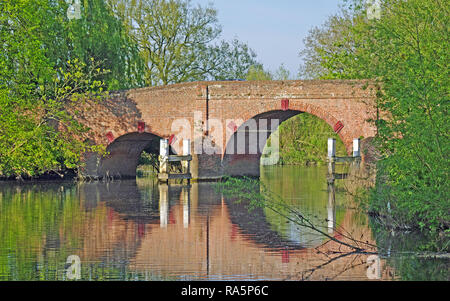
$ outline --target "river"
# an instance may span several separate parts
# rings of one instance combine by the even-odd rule
[[[70,279],[93,280],[378,280],[448,280],[449,259],[425,259],[401,256],[391,258],[389,254],[399,249],[406,249],[418,241],[416,237],[405,234],[377,232],[373,230],[369,218],[361,212],[339,185],[332,191],[327,188],[326,167],[262,166],[260,181],[288,205],[309,218],[320,229],[337,240],[347,241],[348,237],[377,246],[369,251],[388,250],[381,256],[366,253],[352,254],[350,249],[313,230],[298,225],[294,219],[282,216],[266,208],[250,208],[245,204],[226,199],[218,190],[215,182],[166,185],[158,184],[154,178],[88,183],[66,182],[0,183],[0,280],[66,280]]]

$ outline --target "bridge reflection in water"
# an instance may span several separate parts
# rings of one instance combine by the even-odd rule
[[[367,280],[367,255],[357,255],[343,256],[349,249],[318,234],[291,223],[261,208],[248,211],[247,205],[224,199],[214,188],[215,183],[193,183],[189,186],[157,184],[146,179],[108,183],[88,183],[79,185],[80,198],[87,204],[92,203],[96,211],[107,211],[107,215],[90,214],[84,224],[85,230],[83,251],[80,257],[82,262],[94,262],[100,260],[108,265],[124,263],[127,270],[142,274],[148,273],[171,279],[334,279],[354,279]],[[319,227],[328,228],[328,233],[338,239],[343,239],[342,232],[361,240],[373,242],[369,228],[355,222],[353,210],[338,209],[338,220],[336,220],[336,200],[334,187],[328,190],[322,190],[321,195],[326,196],[315,205],[308,199],[300,208],[320,221]],[[377,278],[389,278],[389,270],[381,263],[384,271],[379,271]]]

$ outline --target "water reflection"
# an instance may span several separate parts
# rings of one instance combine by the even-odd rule
[[[342,246],[262,208],[249,210],[246,204],[223,198],[216,190],[214,183],[193,183],[189,186],[160,184],[149,178],[126,181],[81,183],[0,184],[0,280],[67,280],[67,258],[72,255],[79,256],[81,264],[81,280],[118,280],[209,279],[215,280],[234,279],[354,279],[367,280],[367,271],[370,266],[365,255],[340,256],[346,250]],[[326,170],[318,168],[302,169],[273,168],[264,170],[262,180],[280,194],[286,202],[314,219],[335,238],[342,238],[342,231],[357,238],[373,242],[370,229],[354,211],[345,209],[343,195],[323,181]],[[395,279],[395,272],[381,259],[379,279]]]
[[[333,183],[328,183],[327,187],[328,197],[327,211],[328,229],[328,234],[332,234],[334,231],[336,227],[336,217],[335,190],[335,184]]]

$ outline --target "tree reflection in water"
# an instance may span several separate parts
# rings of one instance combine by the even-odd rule
[[[285,188],[289,181],[298,182],[298,178],[291,175],[280,184],[269,183],[274,188],[281,188],[285,193],[286,203],[294,206],[294,214],[300,212],[319,222],[317,228],[330,237],[310,232],[290,221],[292,215],[278,217],[261,206],[251,206],[243,200],[238,202],[217,192],[215,183],[194,183],[189,186],[176,185],[162,186],[150,179],[141,179],[126,181],[79,183],[0,184],[0,280],[66,280],[66,260],[71,255],[78,255],[81,261],[81,280],[115,280],[210,279],[214,280],[237,279],[311,280],[336,279],[366,280],[372,277],[383,279],[395,279],[415,262],[402,259],[389,258],[384,254],[378,262],[367,262],[372,250],[366,248],[377,241],[384,250],[390,239],[373,239],[369,224],[356,211],[343,208],[340,192],[334,191],[331,197],[325,186],[305,187],[300,184],[290,190]],[[439,271],[410,271],[405,274],[407,279],[420,279],[421,274],[436,279],[447,277],[442,267],[449,261],[441,261],[433,266]],[[337,240],[352,244],[358,243],[360,250],[341,244]],[[400,246],[391,243],[391,251]],[[328,217],[333,217],[334,221],[330,225]],[[331,207],[330,200],[336,203]]]

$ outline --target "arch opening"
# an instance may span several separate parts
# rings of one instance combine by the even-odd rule
[[[271,110],[254,116],[246,120],[233,134],[226,143],[226,147],[223,154],[222,161],[222,166],[224,175],[237,176],[259,176],[260,172],[260,165],[291,164],[295,162],[279,162],[286,142],[282,134],[286,124],[292,123],[298,115],[307,116],[309,120],[313,120],[312,124],[321,124],[321,130],[328,129],[323,134],[323,144],[326,145],[328,137],[333,137],[337,139],[339,152],[343,155],[347,152],[344,141],[340,135],[334,133],[328,120],[325,120],[318,116],[299,110]],[[310,128],[303,128],[302,131],[314,132]],[[298,141],[291,141],[294,147],[301,142]],[[300,141],[305,144],[309,143],[306,141]],[[257,147],[251,146],[256,143]],[[295,134],[293,136],[289,138],[295,138]]]
[[[107,153],[105,157],[101,158],[98,169],[98,173],[100,177],[128,178],[132,178],[136,177],[137,169],[141,155],[144,151],[149,154],[159,156],[159,145],[161,137],[157,135],[148,132],[144,133],[133,132],[121,136],[114,140],[106,149]],[[170,148],[171,154],[174,151]]]

